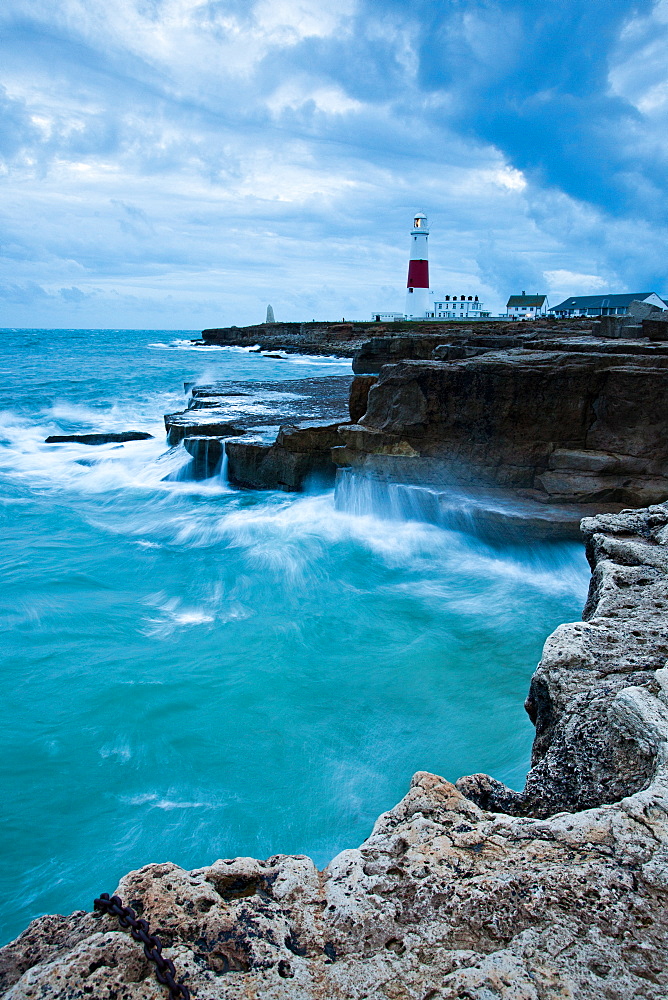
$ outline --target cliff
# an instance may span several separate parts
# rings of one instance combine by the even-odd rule
[[[417,773],[404,800],[379,818],[369,838],[358,848],[344,851],[321,873],[307,857],[237,858],[189,872],[169,863],[150,865],[123,878],[118,891],[169,945],[168,952],[198,999],[359,1000],[373,996],[404,1000],[557,1000],[664,999],[668,988],[668,670],[664,666],[668,644],[665,609],[668,605],[668,504],[628,513],[602,516],[583,522],[593,576],[583,621],[560,626],[548,640],[531,686],[528,708],[537,726],[533,766],[523,793],[514,793],[485,775],[462,778],[455,786],[432,774]],[[14,942],[0,951],[0,983],[8,1000],[67,1000],[88,996],[109,1000],[156,1000],[163,996],[139,947],[107,917],[83,913],[39,918]]]
[[[499,320],[469,325],[462,323],[438,324],[426,323],[403,325],[402,329],[370,330],[370,335],[353,357],[353,369],[356,374],[378,373],[383,365],[396,363],[403,360],[456,360],[505,349],[522,348],[533,351],[590,352],[657,356],[666,354],[668,334],[668,318],[646,319],[639,325],[623,324],[625,317],[605,317],[598,319],[544,320],[513,322]]]
[[[407,361],[384,367],[369,392],[366,412],[356,424],[340,427],[341,449],[334,453],[336,463],[359,472],[391,480],[439,486],[501,487],[544,502],[610,505],[641,505],[657,502],[668,496],[668,356],[652,354],[532,350],[516,348],[459,360],[419,362]]]
[[[359,322],[353,323],[327,323],[314,321],[310,323],[283,323],[261,324],[241,328],[235,327],[208,329],[202,331],[202,342],[209,344],[248,346],[258,345],[265,350],[277,349],[308,354],[332,354],[345,357],[354,355],[369,336],[369,330],[378,329],[377,324]]]

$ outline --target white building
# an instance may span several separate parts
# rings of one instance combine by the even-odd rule
[[[524,290],[520,295],[511,295],[506,305],[507,313],[511,318],[520,319],[533,319],[547,314],[549,304],[546,296],[538,294],[528,296]]]
[[[476,319],[490,316],[478,296],[468,295],[452,296],[446,295],[434,300],[433,309],[430,315],[434,318],[469,319]]]
[[[394,322],[406,320],[405,314],[393,312],[381,312],[372,314],[372,320],[376,322]]]

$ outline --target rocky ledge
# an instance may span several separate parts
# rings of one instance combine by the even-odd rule
[[[599,510],[614,505],[645,505],[668,497],[668,420],[665,413],[668,394],[668,357],[631,352],[620,354],[597,351],[555,351],[514,348],[458,360],[408,361],[383,367],[377,381],[370,386],[366,411],[356,424],[340,428],[341,448],[334,456],[339,465],[388,480],[432,485],[502,488],[539,502],[569,504],[599,504]]]
[[[280,350],[294,353],[321,354],[351,357],[369,337],[371,331],[377,330],[384,331],[385,327],[377,324],[362,322],[348,322],[344,320],[340,323],[316,322],[306,323],[281,323],[259,324],[246,327],[232,327],[203,330],[201,343],[210,345],[258,347],[264,350]]]
[[[378,820],[369,838],[358,848],[344,851],[321,873],[306,856],[221,860],[191,873],[168,863],[150,865],[123,878],[117,890],[169,945],[167,951],[198,1000],[364,1000],[375,996],[399,1000],[663,1000],[668,992],[668,688],[668,504],[589,519],[583,523],[593,575],[583,621],[560,626],[548,639],[526,705],[537,727],[533,761],[524,792],[517,794],[484,774],[460,779],[456,786],[432,774],[418,772],[405,799]],[[163,995],[139,946],[109,918],[81,911],[68,916],[42,916],[0,953],[0,984],[8,1000],[69,1000],[90,996],[104,1000],[159,1000]]]
[[[332,459],[332,448],[339,445],[338,427],[352,419],[349,404],[351,375],[273,382],[243,383],[223,382],[207,385],[187,385],[190,396],[188,409],[164,416],[168,444],[175,446],[181,443],[192,458],[189,474],[196,479],[208,478],[220,470],[223,459],[227,456],[227,478],[235,484],[260,489],[302,490],[310,486],[332,486],[337,469]]]
[[[290,353],[327,354],[353,358],[353,369],[356,374],[378,373],[382,365],[405,360],[453,359],[474,356],[485,351],[525,346],[531,349],[562,350],[566,341],[576,350],[591,348],[592,341],[598,351],[623,352],[624,346],[616,340],[635,344],[636,353],[668,353],[668,313],[639,301],[631,305],[628,316],[560,320],[544,317],[534,321],[483,320],[474,323],[460,320],[427,320],[416,322],[343,322],[277,323],[203,330],[199,344],[253,348],[264,351],[280,351]]]

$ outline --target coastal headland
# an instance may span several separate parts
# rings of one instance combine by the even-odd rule
[[[169,444],[189,450],[196,475],[206,476],[226,458],[229,477],[244,485],[296,489],[338,478],[348,497],[392,495],[397,505],[416,503],[425,516],[444,523],[547,537],[581,531],[593,575],[581,621],[561,625],[547,639],[525,703],[536,729],[531,766],[523,792],[514,791],[484,773],[463,777],[453,784],[426,772],[416,774],[404,799],[379,818],[365,843],[342,852],[321,873],[306,856],[224,859],[190,873],[172,864],[153,864],[124,876],[117,892],[151,924],[196,998],[453,1000],[662,999],[668,990],[668,615],[668,361],[668,329],[572,323],[445,324],[416,332],[381,330],[376,337],[341,339],[340,354],[354,357],[355,379],[335,377],[280,393],[264,424],[224,421],[224,400],[244,389],[226,384],[188,387],[189,406],[165,419]],[[0,952],[0,989],[12,1000],[93,996],[113,1000],[156,1000],[163,995],[139,946],[108,917],[83,912],[39,918]],[[314,330],[269,344],[252,327],[224,341],[221,331],[205,331],[205,341],[312,352]],[[319,340],[321,351],[335,353],[330,326]]]
[[[307,409],[308,427],[293,417],[283,423],[279,412],[259,432],[249,424],[218,433],[220,403],[231,390],[228,385],[192,387],[187,411],[165,417],[170,444],[183,436],[186,449],[200,460],[201,475],[210,475],[226,449],[230,480],[247,487],[303,489],[312,481],[333,483],[338,467],[341,490],[373,491],[381,495],[391,483],[394,506],[409,505],[414,516],[422,508],[426,519],[484,533],[533,534],[537,537],[578,537],[581,517],[659,502],[668,495],[668,424],[663,416],[668,362],[668,322],[605,317],[600,320],[393,324],[279,324],[203,331],[204,342],[289,352],[315,349],[351,357],[356,377],[351,387],[347,414],[343,412],[348,385],[340,378],[340,403],[337,413],[329,406],[337,381],[323,385],[321,413],[312,388]],[[202,438],[219,438],[206,461]]]

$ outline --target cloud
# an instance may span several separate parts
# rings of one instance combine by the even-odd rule
[[[100,324],[161,325],[166,312],[182,327],[253,321],[271,300],[281,317],[365,315],[373,308],[402,308],[407,224],[416,207],[428,210],[432,224],[432,272],[437,288],[463,283],[497,309],[519,288],[563,291],[652,287],[661,292],[666,284],[665,263],[651,248],[666,243],[668,2],[619,0],[609,6],[574,0],[551,4],[530,0],[412,0],[334,0],[325,8],[314,0],[120,0],[115,5],[103,0],[8,0],[0,13],[5,47],[0,112],[6,124],[0,144],[7,197],[0,215],[3,281],[9,289],[47,289],[52,326],[64,322],[73,304],[82,323]],[[18,293],[7,322],[33,324],[40,299]]]
[[[67,302],[72,303],[79,303],[90,297],[90,293],[87,294],[77,287],[72,285],[70,288],[61,288],[59,291],[60,296]]]
[[[21,284],[0,284],[0,299],[8,304],[24,306],[25,305],[32,306],[41,300],[48,299],[49,295],[44,288],[33,282],[28,282]]]
[[[0,163],[6,172],[10,164],[14,161],[27,149],[40,140],[39,122],[31,116],[25,102],[11,98],[4,87],[0,86]]]
[[[136,205],[127,204],[122,201],[115,199],[111,199],[111,204],[120,211],[119,225],[122,232],[127,235],[139,239],[144,239],[155,235],[155,230],[145,211]]]

